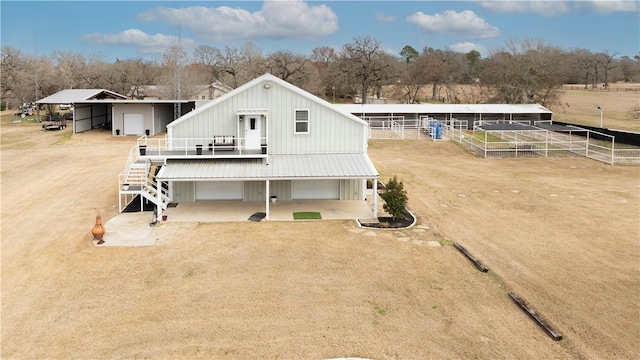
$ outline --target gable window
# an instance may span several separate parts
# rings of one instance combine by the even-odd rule
[[[298,134],[305,134],[309,133],[309,110],[295,110],[295,133]]]

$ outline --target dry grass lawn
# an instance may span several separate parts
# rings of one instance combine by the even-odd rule
[[[584,90],[582,85],[565,85],[562,98],[563,106],[554,110],[554,120],[583,125],[600,127],[600,112],[593,104],[598,104],[603,110],[602,124],[604,128],[615,129],[627,131],[640,132],[640,119],[631,119],[629,115],[631,108],[640,106],[640,83],[616,83],[610,85],[609,90]]]
[[[429,230],[380,231],[369,237],[351,221],[207,223],[171,223],[153,229],[159,239],[156,246],[135,248],[93,247],[90,232],[97,213],[106,221],[117,214],[117,176],[135,139],[118,139],[98,130],[70,136],[69,131],[46,132],[34,125],[2,124],[1,131],[2,359],[101,359],[105,358],[204,359],[317,359],[349,356],[379,359],[634,359],[640,352],[640,167],[611,166],[583,158],[486,160],[474,157],[452,142],[378,140],[371,143],[370,154],[384,181],[396,173],[408,190],[410,207]],[[508,299],[507,291],[512,289],[544,315],[566,339],[555,343]],[[459,241],[490,268],[488,275],[478,272],[451,244]],[[424,240],[439,240],[444,247],[425,247]]]
[[[640,106],[640,83],[611,83],[608,90],[601,88],[594,90],[589,87],[586,91],[583,85],[563,85],[560,105],[552,107],[553,120],[581,125],[600,127],[600,111],[594,106],[595,102],[604,110],[602,123],[604,128],[636,132],[640,132],[640,119],[631,119],[629,112],[632,108]],[[458,85],[452,85],[452,90],[462,102],[485,102],[487,97],[486,90],[476,85]],[[421,88],[419,99],[430,102],[432,87],[430,83]],[[442,87],[438,93],[438,97],[448,98],[446,88]],[[402,95],[394,95],[394,91],[399,91],[391,88],[386,88],[385,94],[392,97]]]

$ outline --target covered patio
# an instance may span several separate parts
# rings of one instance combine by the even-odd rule
[[[250,216],[257,212],[264,212],[265,203],[262,201],[211,200],[179,203],[174,207],[170,207],[162,213],[167,216],[167,222],[232,222],[247,221]],[[270,204],[270,221],[293,221],[293,212],[303,212],[307,211],[320,213],[323,220],[365,219],[372,219],[372,202],[369,195],[366,201],[353,200],[349,201],[341,200],[308,200],[275,202]]]

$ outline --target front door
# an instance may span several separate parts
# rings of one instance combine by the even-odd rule
[[[248,150],[259,150],[261,147],[261,124],[259,116],[248,116],[245,121],[245,148]]]

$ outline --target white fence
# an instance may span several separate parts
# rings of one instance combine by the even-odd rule
[[[640,165],[640,148],[621,148],[615,144],[615,137],[606,134],[573,126],[550,130],[541,128],[537,130],[500,131],[496,130],[487,131],[479,129],[481,125],[508,124],[520,124],[530,126],[538,126],[553,125],[551,120],[536,121],[532,124],[529,120],[482,120],[473,122],[473,130],[469,130],[469,124],[467,120],[448,119],[438,119],[427,116],[421,116],[417,119],[407,119],[403,116],[371,116],[362,118],[369,123],[370,139],[435,139],[430,132],[435,122],[440,122],[442,126],[442,139],[453,140],[468,149],[475,154],[486,158],[509,157],[530,157],[534,156],[553,157],[583,156],[599,161],[614,165]],[[594,135],[599,138],[594,140]]]

